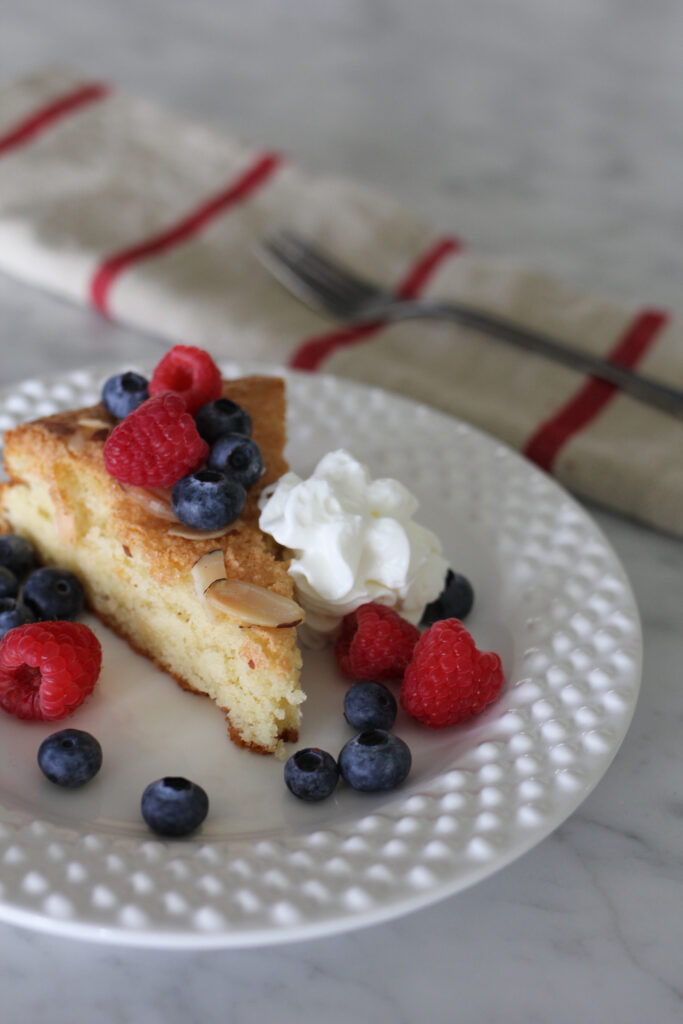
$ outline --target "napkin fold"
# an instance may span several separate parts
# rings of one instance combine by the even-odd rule
[[[462,417],[520,450],[578,495],[667,531],[683,534],[683,422],[645,406],[605,384],[472,331],[440,323],[335,325],[288,295],[254,259],[256,241],[285,226],[325,247],[357,271],[406,295],[462,300],[683,389],[683,332],[680,321],[659,310],[626,309],[603,298],[573,291],[548,277],[503,260],[477,256],[452,236],[440,234],[389,198],[342,179],[311,176],[274,152],[256,150],[144,101],[56,70],[21,80],[0,90],[0,270],[97,309],[106,316],[177,342],[200,345],[219,356],[283,364],[313,373],[323,371],[396,391]]]

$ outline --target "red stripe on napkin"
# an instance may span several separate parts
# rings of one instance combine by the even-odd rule
[[[82,86],[44,105],[19,122],[12,128],[0,136],[0,156],[13,149],[29,142],[35,137],[62,119],[86,106],[107,96],[111,90],[105,84],[91,83]]]
[[[93,305],[104,314],[108,314],[109,295],[113,284],[120,274],[135,264],[158,255],[194,237],[232,206],[249,198],[265,183],[282,163],[282,158],[276,154],[268,153],[259,156],[251,166],[219,193],[209,198],[168,228],[145,240],[111,255],[104,260],[96,271],[90,283],[90,298]]]
[[[541,423],[524,448],[524,454],[542,468],[550,472],[559,453],[571,438],[594,420],[603,410],[619,390],[616,386],[595,378],[589,378],[581,389],[551,417]],[[607,356],[608,361],[633,369],[652,345],[669,318],[664,312],[647,310],[638,315]]]
[[[322,362],[338,349],[359,343],[376,334],[386,325],[387,321],[372,321],[343,328],[313,338],[303,342],[290,358],[289,365],[296,369],[313,371],[319,368]],[[462,244],[456,239],[447,237],[437,241],[412,265],[396,289],[397,296],[407,299],[417,298],[428,284],[431,278],[446,258],[462,250]]]

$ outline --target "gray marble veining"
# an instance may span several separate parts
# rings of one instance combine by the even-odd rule
[[[309,168],[354,176],[388,191],[476,247],[540,266],[576,284],[641,303],[679,305],[683,180],[680,176],[683,7],[670,0],[605,0],[484,2],[359,0],[264,0],[223,6],[216,0],[140,0],[133,6],[97,0],[26,0],[1,9],[0,72],[3,78],[58,62],[167,103],[257,143],[280,147]],[[347,936],[250,952],[185,954],[94,948],[0,925],[0,1021],[178,1024],[193,1021],[372,1021],[411,1024],[420,1019],[486,1024],[600,1024],[604,1022],[673,1024],[683,1019],[681,964],[683,885],[680,851],[683,798],[681,786],[683,545],[600,512],[596,516],[629,571],[644,621],[645,663],[642,695],[629,735],[610,770],[586,802],[553,836],[508,868],[467,892],[411,916]],[[0,279],[0,383],[97,362],[155,359],[160,344],[6,279]]]

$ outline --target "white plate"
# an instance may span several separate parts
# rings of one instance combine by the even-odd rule
[[[42,738],[61,726],[25,723],[0,714],[0,919],[56,933],[105,942],[162,947],[244,947],[330,934],[388,919],[453,894],[499,869],[543,839],[579,805],[604,773],[627,732],[639,688],[642,644],[638,614],[628,580],[611,547],[585,511],[551,480],[506,447],[457,420],[390,394],[329,377],[287,373],[290,405],[289,463],[306,475],[324,452],[343,445],[367,463],[375,475],[397,476],[421,498],[421,520],[442,538],[448,560],[473,581],[478,601],[468,623],[480,647],[500,652],[508,681],[498,702],[469,724],[434,733],[400,716],[394,729],[410,744],[415,765],[407,782],[391,795],[361,795],[341,785],[331,799],[315,806],[296,801],[284,788],[281,762],[238,750],[226,740],[223,719],[210,702],[187,693],[89,617],[104,647],[104,670],[94,693],[68,724],[94,732],[104,748],[104,769],[82,791],[62,792],[41,777],[35,755]],[[184,841],[161,841],[148,832],[139,815],[139,798],[147,782],[166,774],[185,775],[205,786],[211,800],[210,814],[199,833]],[[341,714],[344,684],[328,651],[306,652],[303,685],[308,695],[299,746],[318,745],[336,754],[351,733]],[[0,429],[57,410],[95,402],[103,372],[94,369],[45,382],[27,381],[0,397]],[[242,368],[229,365],[225,374],[238,375]]]

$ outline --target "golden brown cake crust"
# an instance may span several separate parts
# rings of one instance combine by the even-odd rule
[[[111,509],[112,532],[121,540],[125,553],[131,557],[142,557],[149,571],[161,581],[167,582],[180,572],[188,572],[200,556],[213,549],[223,548],[226,558],[226,566],[232,578],[248,580],[290,597],[294,590],[284,562],[273,560],[278,557],[278,546],[258,530],[258,499],[263,488],[277,479],[289,469],[283,454],[285,442],[285,384],[280,378],[256,376],[224,382],[223,395],[247,409],[253,420],[253,437],[263,453],[266,470],[260,481],[249,490],[244,513],[231,529],[219,538],[189,540],[169,534],[169,529],[180,526],[152,514],[138,503],[105,469],[103,455],[104,441],[116,423],[101,404],[87,408],[62,412],[17,427],[5,434],[5,464],[12,483],[20,483],[13,457],[15,452],[27,452],[42,464],[41,477],[52,481],[58,498],[61,473],[76,472],[82,467],[97,475],[105,488]],[[98,422],[110,424],[109,428],[96,426]],[[79,434],[79,445],[74,445],[74,436]]]

